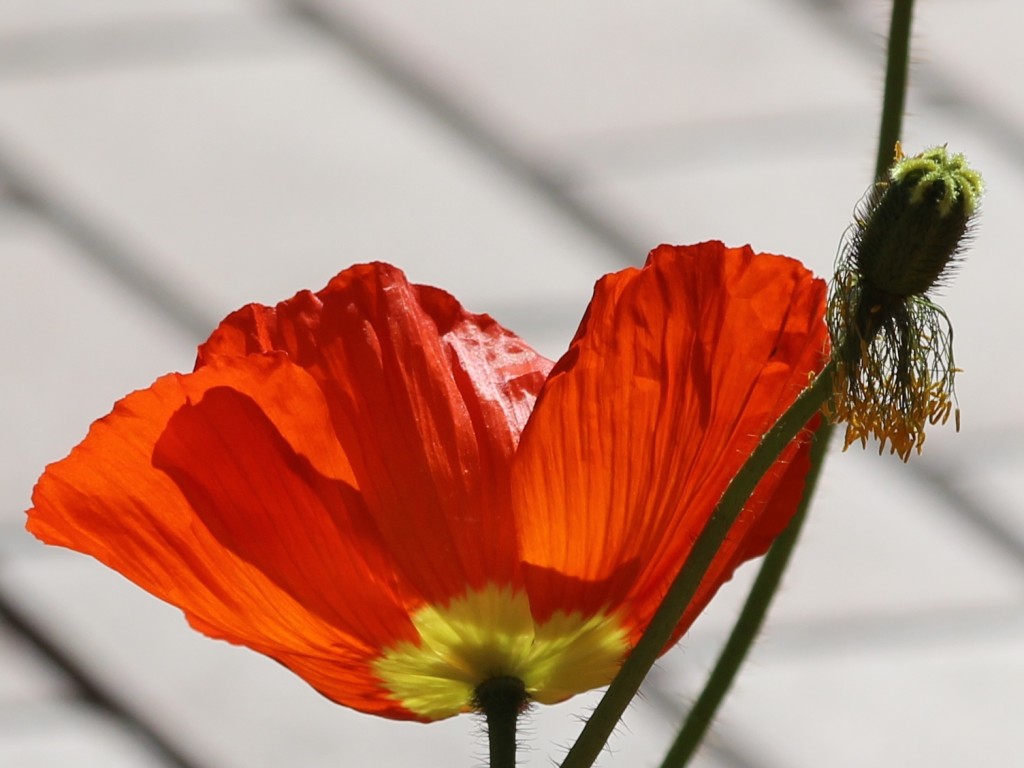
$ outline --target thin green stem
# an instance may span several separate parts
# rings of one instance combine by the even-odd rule
[[[818,432],[812,452],[812,465],[800,507],[789,527],[775,543],[768,554],[734,628],[716,663],[703,690],[691,710],[672,747],[662,763],[662,768],[683,768],[696,751],[758,633],[779,585],[802,526],[824,462],[825,452],[832,429],[831,425],[824,425]],[[894,148],[901,134],[906,95],[913,4],[913,0],[894,0],[889,39],[881,123],[876,159],[875,180],[885,179],[893,160]]]
[[[478,710],[485,716],[489,743],[490,768],[516,768],[516,734],[518,718],[522,712],[527,700],[523,682],[517,678],[505,676],[488,679],[477,687],[475,703]]]
[[[811,467],[806,480],[804,493],[797,511],[787,528],[777,539],[766,556],[754,584],[734,627],[701,693],[691,709],[675,741],[661,764],[661,768],[681,768],[687,764],[698,748],[760,631],[802,529],[824,462],[833,427],[826,423],[821,426],[815,436],[811,452]]]
[[[878,148],[876,158],[875,179],[880,180],[885,178],[892,163],[894,148],[901,134],[906,95],[912,18],[914,0],[894,0],[890,26],[884,92]]]
[[[702,578],[756,486],[784,449],[797,435],[831,395],[835,366],[831,361],[765,435],[744,465],[730,483],[646,630],[614,679],[563,762],[561,768],[589,768],[599,755],[612,731],[656,659],[668,642],[685,609],[693,599]]]

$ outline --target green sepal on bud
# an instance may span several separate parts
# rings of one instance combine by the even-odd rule
[[[955,409],[952,328],[944,312],[926,294],[946,277],[966,243],[984,189],[980,174],[970,168],[961,154],[949,154],[944,145],[907,158],[898,147],[888,178],[875,184],[864,199],[838,259],[829,301],[828,319],[837,366],[835,393],[827,413],[835,420],[847,422],[846,445],[873,436],[906,461],[912,449],[921,450],[925,424],[944,422]]]

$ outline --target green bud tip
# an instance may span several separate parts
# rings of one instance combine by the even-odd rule
[[[950,155],[944,145],[930,149],[910,158],[902,157],[898,148],[897,159],[890,172],[891,182],[896,185],[907,184],[913,189],[911,203],[917,205],[928,199],[936,200],[939,217],[947,217],[959,203],[958,215],[969,218],[976,212],[984,186],[981,174],[970,168],[962,154]]]

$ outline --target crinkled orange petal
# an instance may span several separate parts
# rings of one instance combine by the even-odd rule
[[[415,601],[416,590],[396,577],[396,569],[381,544],[381,538],[355,487],[320,475],[305,458],[291,450],[270,419],[248,396],[226,386],[209,389],[199,402],[184,405],[173,414],[152,452],[153,467],[169,475],[197,518],[229,554],[250,565],[306,611],[330,626],[341,628],[368,649],[394,640],[395,619],[404,612],[403,603]],[[246,616],[249,625],[260,616]]]
[[[434,288],[410,285],[400,270],[382,263],[348,268],[317,294],[304,292],[272,309],[253,304],[231,315],[199,350],[198,367],[217,359],[273,349],[284,351],[318,381],[327,398],[337,436],[352,464],[357,483],[395,559],[429,602],[445,602],[469,588],[515,582],[518,565],[508,489],[510,461],[551,363],[488,316],[468,314],[451,295]]]
[[[66,460],[50,466],[35,489],[27,528],[39,538],[90,554],[161,598],[183,609],[191,624],[209,634],[252,647],[284,662],[293,655],[333,665],[342,657],[361,673],[361,686],[318,685],[324,693],[353,707],[408,718],[383,692],[367,668],[381,647],[415,635],[396,589],[400,584],[366,515],[359,516],[350,468],[332,433],[322,392],[310,376],[277,354],[217,363],[191,375],[169,375],[118,403],[112,413],[94,424],[87,437]]]
[[[690,247],[663,246],[652,252],[645,267],[607,276],[597,286],[590,307],[568,352],[555,366],[524,432],[513,470],[513,501],[531,604],[541,618],[559,610],[593,612],[603,606],[623,612],[636,638],[646,625],[727,486],[764,433],[807,384],[809,373],[821,369],[827,342],[823,320],[825,285],[794,260],[711,243]],[[740,562],[762,553],[794,513],[808,465],[807,442],[795,441],[763,480],[734,527],[677,630],[677,637]]]

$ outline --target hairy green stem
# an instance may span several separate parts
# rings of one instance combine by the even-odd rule
[[[753,490],[780,453],[828,399],[832,391],[836,364],[831,361],[765,436],[729,486],[645,632],[605,694],[563,762],[561,768],[588,768],[592,765],[695,594],[703,576]],[[663,768],[685,765],[695,751],[751,645],[779,583],[800,530],[821,467],[831,428],[825,425],[815,444],[815,456],[806,491],[796,518],[770,552],[740,618],[681,734],[664,762]],[[906,93],[913,0],[894,0],[889,39],[884,98],[876,164],[876,180],[884,179],[893,161],[894,149],[901,132]]]
[[[831,394],[835,366],[830,362],[766,434],[743,466],[730,483],[647,628],[592,714],[562,764],[562,768],[589,768],[599,755],[612,731],[656,659],[670,639],[673,631],[696,592],[703,577],[756,486],[784,449],[800,432]]]
[[[875,171],[875,180],[881,180],[886,177],[893,160],[895,146],[900,137],[906,97],[911,30],[914,0],[894,0],[889,35],[884,94]]]
[[[486,720],[489,745],[489,768],[516,768],[516,735],[518,719],[526,704],[527,698],[523,681],[506,675],[487,680],[478,686],[475,693],[475,703],[478,711],[484,715]]]
[[[661,768],[682,768],[696,752],[746,657],[760,631],[802,529],[821,472],[832,431],[832,425],[826,423],[821,426],[815,436],[811,452],[811,468],[807,476],[804,493],[796,513],[784,532],[777,539],[766,556],[754,584],[734,627],[701,693],[691,709],[672,746],[661,764]]]
[[[683,768],[695,753],[759,632],[765,616],[777,590],[803,523],[823,465],[832,425],[824,425],[818,432],[812,452],[812,464],[801,506],[786,532],[776,541],[766,558],[740,616],[705,685],[662,764],[662,768]],[[876,181],[885,178],[893,161],[894,149],[901,133],[906,96],[913,0],[894,0],[889,37],[881,124],[876,157]]]

